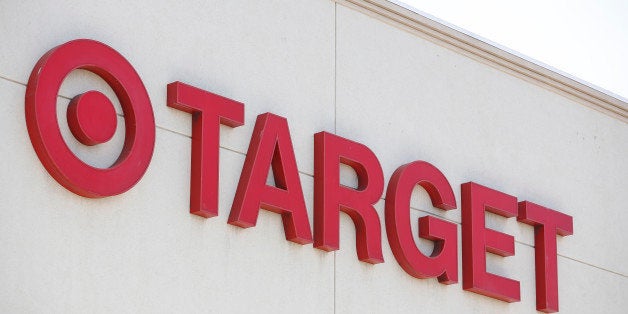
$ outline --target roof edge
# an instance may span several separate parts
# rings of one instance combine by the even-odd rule
[[[482,62],[568,97],[581,104],[615,118],[628,124],[628,100],[611,92],[574,77],[559,70],[473,34],[413,8],[395,1],[383,0],[333,0],[339,4],[366,13],[387,23],[405,30]]]

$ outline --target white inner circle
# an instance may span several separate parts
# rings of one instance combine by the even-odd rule
[[[80,159],[87,164],[99,168],[109,168],[118,158],[121,153],[124,144],[125,136],[125,126],[124,119],[122,115],[122,108],[114,92],[108,84],[101,78],[97,75],[86,70],[74,70],[65,78],[60,88],[57,98],[57,119],[62,136],[66,144],[73,153]],[[114,106],[117,116],[117,127],[114,135],[112,139],[104,143],[92,146],[87,146],[80,143],[72,134],[68,126],[66,113],[70,100],[75,96],[91,90],[96,90],[101,92],[108,97]]]

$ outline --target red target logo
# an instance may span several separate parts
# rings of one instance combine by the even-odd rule
[[[146,90],[139,76],[130,63],[120,54],[109,46],[93,40],[80,39],[65,43],[50,50],[36,64],[30,76],[25,96],[25,112],[28,131],[33,146],[40,160],[51,176],[67,189],[82,196],[94,198],[116,195],[125,192],[137,183],[146,171],[152,157],[155,138],[155,123],[151,104]],[[121,154],[112,166],[104,169],[90,166],[74,155],[62,137],[56,114],[56,100],[59,89],[65,77],[72,71],[78,69],[83,69],[95,73],[107,82],[115,93],[122,107],[125,121],[125,138]],[[117,118],[113,105],[107,97],[98,91],[89,91],[73,98],[68,108],[67,115],[69,128],[78,141],[85,145],[97,145],[108,141],[115,133]]]

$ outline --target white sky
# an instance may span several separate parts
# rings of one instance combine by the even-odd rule
[[[421,11],[476,34],[491,41],[539,61],[579,79],[628,99],[628,0],[532,0],[520,1],[476,0],[396,0],[407,4]]]

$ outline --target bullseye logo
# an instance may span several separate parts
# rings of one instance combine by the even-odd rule
[[[57,46],[45,54],[34,67],[28,82],[25,100],[25,111],[27,127],[32,144],[41,162],[54,179],[69,190],[82,196],[94,198],[116,195],[125,192],[137,183],[146,171],[153,153],[155,138],[155,124],[151,103],[142,81],[130,63],[121,55],[109,46],[93,40],[79,39]],[[121,104],[125,121],[125,138],[121,154],[111,167],[103,169],[90,166],[74,155],[62,137],[57,118],[56,107],[56,100],[59,89],[66,76],[75,69],[83,69],[98,75],[110,85]],[[82,144],[91,146],[105,143],[113,137],[117,123],[116,113],[112,103],[105,95],[97,91],[89,91],[72,98],[67,111],[67,121],[72,134]]]
[[[150,100],[140,78],[128,61],[111,47],[95,41],[82,39],[69,42],[52,49],[40,59],[31,73],[26,92],[26,123],[31,141],[40,160],[51,175],[68,190],[86,197],[103,197],[123,193],[139,181],[149,165],[155,143],[155,124]],[[340,249],[340,211],[350,216],[355,226],[357,259],[370,264],[384,263],[380,217],[374,205],[381,200],[385,185],[383,169],[375,153],[365,145],[324,131],[314,134],[314,176],[313,194],[314,230],[312,234],[287,118],[266,112],[257,117],[227,223],[243,228],[255,227],[261,208],[281,215],[287,240],[301,244],[314,243],[314,247],[328,252]],[[515,237],[487,227],[485,213],[488,212],[534,226],[537,311],[558,312],[558,271],[556,235],[565,236],[573,234],[573,218],[568,215],[473,182],[461,184],[461,228],[463,289],[507,302],[521,301],[520,281],[487,272],[487,252],[504,257],[515,255]],[[420,279],[437,278],[440,283],[448,285],[458,283],[458,226],[454,223],[429,215],[419,218],[419,237],[434,242],[434,249],[429,256],[418,250],[411,227],[410,204],[414,188],[418,185],[427,192],[433,206],[445,210],[456,210],[457,203],[453,188],[443,173],[426,161],[417,160],[398,167],[390,179],[385,196],[385,226],[391,250],[399,265],[410,275]],[[56,113],[56,98],[64,78],[74,69],[85,69],[98,75],[111,86],[120,102],[125,120],[125,138],[121,154],[111,167],[104,169],[90,166],[74,155],[62,137]],[[207,218],[218,216],[220,125],[236,128],[244,124],[244,104],[175,80],[167,86],[167,106],[191,114],[192,124],[189,213]],[[81,144],[91,146],[108,142],[116,132],[117,118],[112,102],[100,92],[89,91],[72,98],[66,112],[69,130]],[[359,188],[344,186],[340,180],[340,164],[353,168]],[[272,169],[274,184],[267,184],[268,173]]]

